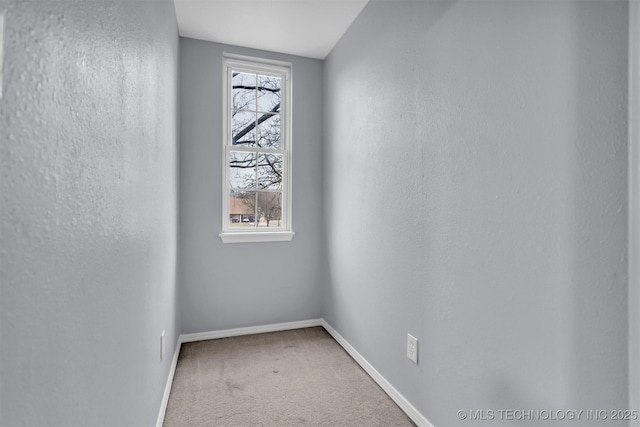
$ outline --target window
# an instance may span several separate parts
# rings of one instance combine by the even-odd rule
[[[290,67],[236,59],[224,58],[223,131],[223,225],[220,237],[224,243],[291,240],[294,234],[291,230],[291,119],[291,88]]]

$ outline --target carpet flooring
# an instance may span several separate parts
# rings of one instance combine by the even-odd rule
[[[322,327],[292,330],[188,343],[182,344],[164,421],[164,427],[186,426],[415,426],[409,418]]]

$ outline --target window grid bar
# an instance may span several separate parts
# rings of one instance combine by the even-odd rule
[[[257,152],[263,154],[277,154],[286,155],[287,150],[269,148],[267,147],[259,147],[255,146],[253,147],[249,147],[233,145],[227,145],[227,151],[248,152]]]

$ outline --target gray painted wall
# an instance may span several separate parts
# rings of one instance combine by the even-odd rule
[[[180,121],[180,278],[182,309],[182,333],[191,333],[309,319],[320,317],[319,281],[321,249],[322,151],[322,61],[241,48],[180,37]],[[218,236],[222,221],[222,127],[222,59],[225,52],[292,63],[293,141],[293,229],[296,234],[291,242],[223,244]]]
[[[628,2],[613,1],[568,1],[396,2],[372,0],[325,61],[325,105],[324,202],[330,277],[324,289],[323,316],[384,376],[436,426],[471,425],[456,418],[459,409],[618,409],[627,407],[627,80]],[[420,364],[416,366],[405,357],[407,332],[420,339]]]
[[[632,0],[629,4],[629,109],[628,113],[629,121],[629,189],[628,193],[629,203],[629,313],[628,317],[629,333],[629,408],[640,408],[640,36],[640,0]],[[629,424],[635,427],[640,426],[640,418]]]
[[[177,100],[178,41],[174,7],[172,1],[8,1],[5,38],[4,97],[0,101],[1,238],[0,265],[1,283],[0,424],[4,426],[26,425],[67,426],[118,426],[151,425],[155,423],[179,330],[176,293],[177,199]],[[166,330],[166,359],[159,361],[161,330]]]

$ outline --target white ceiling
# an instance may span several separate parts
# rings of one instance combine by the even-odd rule
[[[324,59],[369,0],[174,0],[180,36],[186,37],[313,58]]]

